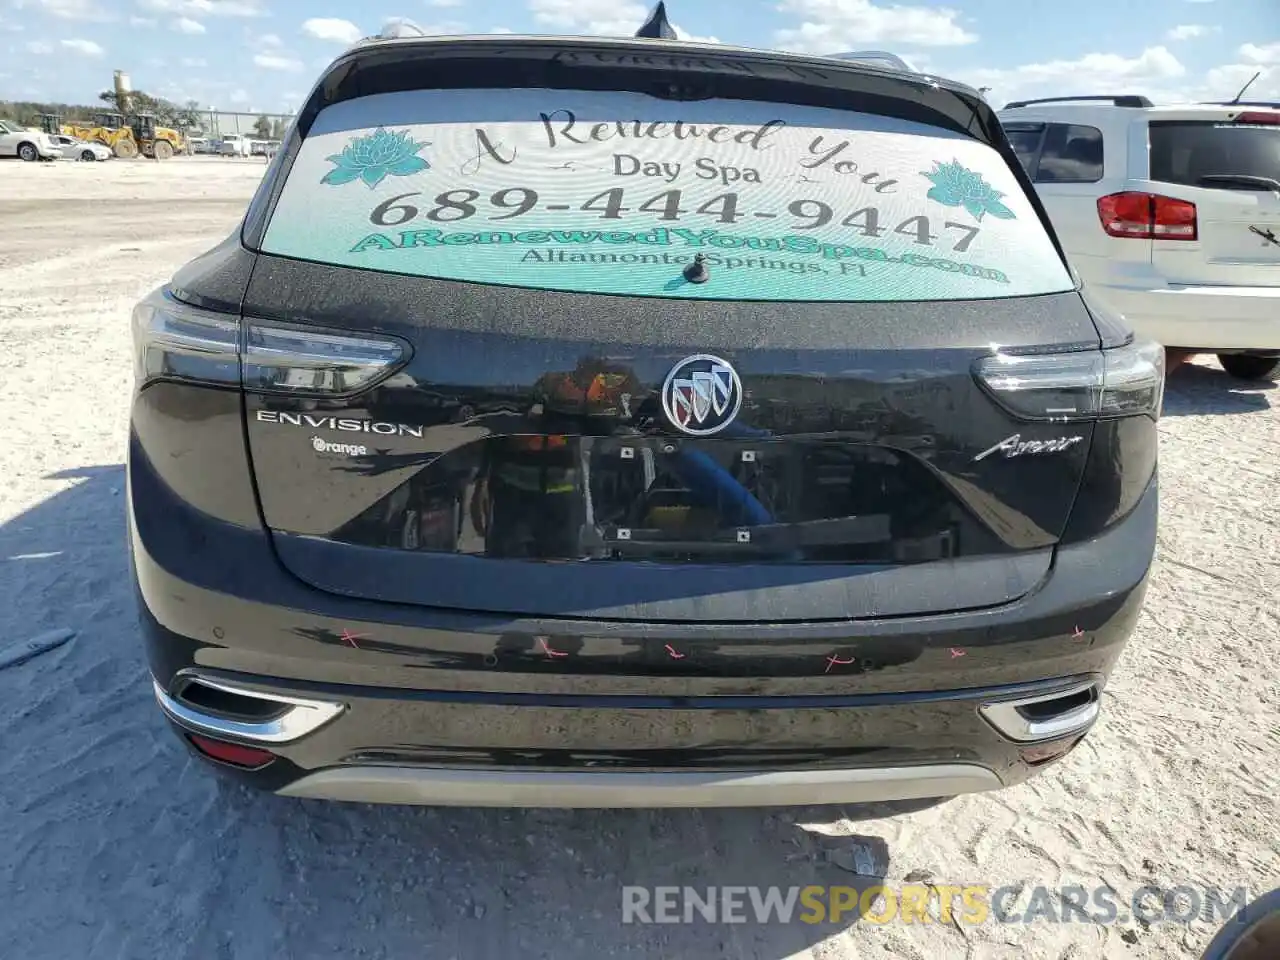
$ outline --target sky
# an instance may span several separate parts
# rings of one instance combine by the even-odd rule
[[[915,0],[668,0],[669,16],[683,36],[707,41],[816,53],[875,48],[895,51],[925,71],[991,89],[988,97],[996,106],[1017,97],[1097,93],[1140,93],[1160,102],[1230,98],[1258,71],[1249,98],[1280,100],[1280,0],[948,0],[936,4]],[[390,18],[405,17],[432,33],[633,34],[651,5],[633,0],[191,0],[0,0],[0,99],[90,103],[111,84],[113,70],[126,70],[135,89],[177,101],[248,112],[293,112],[328,63],[352,41],[378,32]]]

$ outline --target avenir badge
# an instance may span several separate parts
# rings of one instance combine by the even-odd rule
[[[671,424],[684,433],[695,436],[709,436],[720,432],[733,422],[741,407],[743,395],[741,382],[737,373],[727,361],[714,355],[699,354],[682,359],[669,373],[663,385],[661,399],[664,412]]]

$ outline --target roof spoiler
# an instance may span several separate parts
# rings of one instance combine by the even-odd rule
[[[995,145],[1004,139],[996,112],[975,90],[963,84],[873,62],[863,50],[846,57],[818,56],[704,44],[686,44],[678,39],[488,35],[422,38],[411,23],[396,21],[388,32],[400,33],[393,41],[359,43],[336,58],[317,82],[299,112],[296,129],[304,138],[319,111],[342,101],[378,94],[425,88],[439,89],[541,87],[632,92],[674,101],[725,98],[787,103],[845,110],[854,102],[859,109],[946,129]],[[665,3],[656,3],[643,30],[659,34],[674,33]]]
[[[1248,101],[1241,101],[1233,100],[1231,101],[1204,101],[1205,105],[1237,107],[1253,107],[1270,108],[1275,109],[1280,108],[1280,101],[1262,101],[1258,100]]]

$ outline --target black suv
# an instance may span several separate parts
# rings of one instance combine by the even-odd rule
[[[134,311],[137,373],[129,449],[129,534],[148,657],[161,710],[198,755],[285,796],[438,804],[591,806],[754,805],[943,797],[1011,785],[1072,749],[1097,717],[1100,691],[1138,616],[1155,544],[1157,432],[1164,358],[1081,291],[993,111],[971,88],[885,65],[657,40],[496,36],[368,39],[338,58],[317,83],[234,235],[184,267]]]

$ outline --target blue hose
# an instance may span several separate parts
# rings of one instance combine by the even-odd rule
[[[752,526],[773,523],[773,517],[758,499],[712,458],[700,451],[679,449],[674,467],[703,507],[719,507],[727,505],[730,509],[730,522],[735,525]]]

